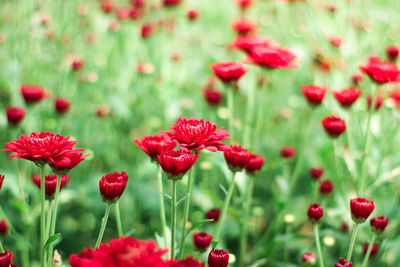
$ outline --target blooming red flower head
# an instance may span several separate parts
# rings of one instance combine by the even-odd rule
[[[7,107],[6,112],[8,123],[13,126],[20,124],[24,118],[26,112],[24,108],[15,107],[9,106],[11,107]]]
[[[327,90],[326,88],[314,85],[310,85],[306,86],[302,86],[301,89],[301,90],[308,103],[313,106],[317,106],[321,104],[326,94]]]
[[[214,223],[218,222],[220,215],[220,209],[216,208],[212,209],[211,209],[206,212],[206,219],[212,220],[214,220],[210,222],[213,223]]]
[[[366,66],[360,66],[360,71],[369,76],[369,78],[379,84],[390,83],[396,82],[400,81],[400,71],[396,65],[388,62],[384,62],[379,60],[379,58],[375,57],[371,57],[368,62]]]
[[[310,205],[308,210],[307,213],[308,216],[310,221],[313,223],[318,223],[323,216],[323,209],[319,204],[315,203],[314,203]]]
[[[213,247],[209,254],[208,259],[208,261],[209,267],[227,267],[229,262],[229,255],[227,251],[223,249],[215,249]]]
[[[195,248],[201,251],[205,250],[206,249],[210,246],[212,239],[212,235],[210,235],[206,232],[201,232],[193,234],[193,241]]]
[[[378,94],[376,97],[376,99],[375,103],[374,108],[376,111],[380,109],[383,104],[383,99],[382,95]],[[367,108],[370,109],[373,103],[373,99],[372,95],[368,95],[367,98]]]
[[[69,99],[64,98],[60,97],[57,97],[54,102],[55,108],[57,113],[62,114],[64,114],[69,111],[71,103]]]
[[[352,215],[352,218],[354,222],[359,224],[365,222],[366,220],[370,215],[373,211],[375,207],[374,202],[366,199],[364,198],[356,198],[350,200],[350,207]]]
[[[79,149],[75,149],[67,151],[62,155],[52,158],[50,158],[50,162],[52,162],[48,165],[52,168],[55,173],[61,174],[65,174],[67,173],[85,159],[85,157],[89,156],[89,154],[85,155],[84,156],[81,152],[85,150],[81,148]]]
[[[84,64],[84,61],[81,59],[76,59],[72,62],[71,66],[73,71],[78,71],[83,68]]]
[[[126,172],[122,171],[123,172],[116,172],[110,173],[104,176],[100,179],[99,184],[100,192],[102,196],[104,201],[113,202],[117,201],[120,198],[124,191],[126,187],[128,179],[128,176]]]
[[[346,129],[346,125],[344,120],[334,115],[326,117],[325,118],[321,120],[322,125],[328,135],[334,138],[339,137]]]
[[[240,7],[238,8],[245,9],[249,7],[253,4],[253,0],[235,0],[236,4]]]
[[[286,146],[281,148],[280,153],[281,157],[285,159],[291,159],[296,156],[296,151],[295,147],[290,146]]]
[[[228,146],[222,143],[220,140],[229,139],[230,134],[223,128],[217,129],[216,124],[208,121],[204,121],[203,119],[199,120],[192,118],[188,120],[182,118],[178,118],[175,124],[170,128],[172,132],[162,132],[162,134],[167,136],[171,138],[176,144],[186,149],[195,151],[199,151],[205,149],[213,152],[220,151],[226,151],[231,149]]]
[[[27,104],[32,104],[37,103],[49,97],[50,95],[50,93],[45,91],[42,87],[35,85],[22,85],[20,88],[21,93],[24,99]]]
[[[163,151],[167,150],[171,150],[175,148],[176,144],[170,140],[167,136],[161,136],[157,134],[153,135],[155,136],[151,136],[145,135],[143,139],[135,139],[135,141],[136,145],[150,157],[152,161],[157,161],[157,156]]]
[[[188,10],[186,14],[188,19],[192,21],[196,20],[199,16],[200,14],[199,10],[195,9],[192,9]]]
[[[249,55],[248,55],[247,59],[250,63],[255,64],[261,67],[272,69],[279,68],[277,69],[294,68],[298,68],[293,62],[296,58],[296,56],[288,50],[283,48],[270,46],[254,46],[251,50]]]
[[[174,259],[170,260],[168,267],[204,267],[206,266],[202,263],[198,261],[191,256],[188,256],[187,258],[179,260]]]
[[[334,185],[332,181],[330,180],[323,180],[325,181],[321,181],[319,185],[319,190],[320,194],[324,195],[328,195],[332,193]]]
[[[370,258],[374,257],[377,254],[378,250],[378,244],[374,243],[371,250],[370,254]],[[367,252],[369,247],[369,243],[367,242],[366,241],[363,245],[363,253],[365,256]]]
[[[324,168],[322,167],[310,167],[309,172],[310,177],[314,180],[318,180],[322,176],[324,172]]]
[[[233,22],[232,27],[237,33],[240,36],[244,36],[248,35],[252,33],[256,30],[256,25],[252,22],[244,18],[241,18]]]
[[[181,0],[163,0],[163,5],[166,7],[174,7],[178,5],[183,1]]]
[[[337,47],[335,48],[339,48],[341,45],[343,41],[344,40],[340,37],[331,37],[329,40],[332,46]]]
[[[8,234],[9,232],[9,226],[7,220],[4,219],[0,221],[0,235],[4,236]]]
[[[388,60],[393,62],[396,61],[399,55],[399,47],[395,46],[388,46],[386,49],[386,56]]]
[[[142,24],[141,31],[141,36],[145,39],[150,37],[154,32],[154,28],[152,24],[148,23],[147,23],[143,25]]]
[[[390,218],[386,218],[383,216],[378,216],[380,217],[375,217],[370,220],[370,225],[372,229],[375,233],[379,234],[383,232],[387,226],[389,219]]]
[[[352,267],[352,263],[351,262],[346,260],[342,258],[340,258],[340,259],[335,265],[335,267]]]
[[[88,266],[93,267],[103,267],[102,260],[100,259],[96,259],[95,256],[95,251],[91,249],[87,248],[86,248],[78,255],[74,254],[70,256],[69,261],[70,265],[73,267],[84,267]]]
[[[223,99],[223,92],[221,91],[216,90],[210,87],[207,87],[203,92],[205,99],[210,106],[216,106],[220,105]]]
[[[315,253],[304,253],[302,256],[302,261],[304,265],[309,266],[314,266],[316,262],[316,257]]]
[[[363,76],[359,74],[353,74],[351,78],[353,85],[360,85],[358,84],[362,83],[363,80]]]
[[[362,94],[362,90],[358,88],[352,87],[337,91],[333,91],[332,93],[333,95],[340,104],[343,107],[347,108],[351,106]]]
[[[114,4],[113,1],[109,0],[105,0],[101,2],[100,6],[102,10],[106,13],[110,13],[112,12],[114,8]]]
[[[250,159],[250,154],[247,149],[244,148],[240,146],[236,146],[232,145],[229,147],[232,148],[228,151],[224,151],[224,157],[227,164],[231,171],[235,172],[243,170]]]
[[[184,174],[192,168],[200,154],[195,155],[191,152],[185,149],[181,149],[179,150],[166,150],[162,152],[157,156],[158,162],[163,170],[166,174],[169,179],[175,180],[179,180],[183,178]]]
[[[269,46],[270,42],[265,38],[260,36],[240,36],[235,38],[233,42],[230,44],[232,48],[236,49],[241,50],[247,53],[251,53],[252,49],[256,46]]]
[[[13,254],[11,252],[7,251],[3,252],[1,252],[0,255],[0,267],[6,267],[10,266],[11,261],[13,258]]]
[[[58,176],[57,174],[53,175],[46,175],[45,178],[45,193],[47,197],[52,198],[54,197],[56,190],[56,188]],[[69,175],[61,175],[60,184],[60,192],[64,186],[69,182]],[[34,183],[38,186],[39,190],[41,187],[41,177],[38,175],[33,175],[32,179]]]
[[[238,81],[247,71],[247,70],[242,64],[234,62],[224,62],[220,63],[210,64],[210,68],[217,77],[223,82],[227,84],[234,82],[238,82]]]
[[[260,170],[263,166],[265,161],[264,157],[261,156],[254,153],[250,153],[250,158],[248,162],[245,167],[247,173],[250,174],[254,174]]]

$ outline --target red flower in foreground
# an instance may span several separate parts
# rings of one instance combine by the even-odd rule
[[[256,46],[269,46],[269,42],[266,38],[259,36],[239,36],[230,44],[232,48],[240,50],[242,50],[247,53],[250,53],[252,49]]]
[[[48,165],[53,169],[54,172],[61,174],[65,174],[85,159],[85,157],[89,156],[89,154],[85,155],[84,156],[81,152],[85,150],[81,148],[79,149],[75,149],[68,151],[67,151],[62,155],[52,158],[50,158],[50,162],[52,162]]]
[[[27,104],[32,104],[37,103],[49,97],[50,95],[50,93],[46,92],[42,87],[35,85],[22,85],[20,88],[21,93],[24,99]]]
[[[45,192],[46,196],[52,198],[55,194],[58,175],[54,174],[56,175],[46,175],[45,178]],[[60,184],[60,192],[64,186],[69,182],[69,176],[67,175],[61,175]],[[41,187],[41,177],[38,175],[34,175],[32,178],[33,182],[37,185],[40,190]]]
[[[69,111],[71,102],[68,99],[59,97],[57,98],[56,98],[54,102],[55,108],[57,113],[62,114],[64,114]]]
[[[319,204],[315,203],[310,205],[308,210],[307,213],[307,214],[309,218],[312,223],[318,223],[319,221],[323,216],[323,209]]]
[[[383,98],[379,93],[376,98],[375,104],[374,107],[375,110],[379,110],[383,104]],[[367,108],[370,109],[373,103],[373,99],[372,95],[368,95],[367,98]]]
[[[394,64],[387,62],[380,61],[377,57],[371,57],[368,62],[366,66],[361,66],[359,67],[361,71],[369,76],[369,78],[379,84],[390,83],[396,82],[400,81],[400,71],[395,64]]]
[[[205,267],[204,264],[196,260],[190,256],[188,257],[180,260],[172,259],[169,264],[168,267]]]
[[[340,259],[335,265],[335,267],[352,267],[352,263],[351,262],[346,260],[342,258],[340,258]]]
[[[220,209],[216,208],[212,209],[211,209],[206,212],[206,219],[212,220],[214,220],[210,222],[213,223],[214,223],[218,222],[220,215]]]
[[[171,150],[175,148],[176,144],[172,142],[171,141],[168,137],[164,136],[160,136],[157,134],[153,135],[155,136],[151,136],[145,135],[143,139],[135,139],[135,141],[136,145],[150,157],[152,161],[157,161],[157,156],[162,152],[166,150]]]
[[[320,194],[324,195],[328,195],[332,193],[333,189],[334,186],[332,181],[330,180],[324,180],[326,181],[321,181],[319,185],[319,190]]]
[[[230,134],[223,128],[217,129],[216,124],[208,121],[204,121],[203,119],[199,120],[192,118],[188,120],[182,118],[178,118],[175,124],[170,128],[172,132],[162,132],[162,134],[167,136],[171,138],[176,144],[186,149],[197,151],[204,149],[214,152],[219,151],[226,151],[231,149],[228,146],[222,143],[220,140],[229,139]]]
[[[312,179],[314,180],[318,180],[322,176],[324,172],[324,168],[322,167],[311,167],[309,170],[309,174]]]
[[[378,250],[378,244],[374,243],[371,250],[370,254],[370,258],[374,257],[377,254]],[[363,245],[363,253],[365,256],[367,252],[369,247],[369,243],[367,242],[366,241]]]
[[[352,106],[352,105],[362,94],[362,90],[358,88],[352,87],[337,91],[333,91],[332,93],[341,106],[346,108]]]
[[[7,235],[9,232],[9,226],[7,220],[4,219],[0,221],[0,234],[3,236]]]
[[[198,18],[200,14],[199,10],[195,9],[192,9],[186,12],[188,13],[186,14],[188,19],[192,21],[197,19]]]
[[[350,200],[350,205],[352,216],[353,221],[359,224],[365,222],[365,221],[370,215],[373,211],[375,207],[374,202],[366,199],[364,198],[356,198]]]
[[[229,147],[232,148],[228,151],[224,151],[224,157],[227,164],[231,171],[235,172],[240,171],[245,168],[246,165],[250,159],[250,154],[247,149],[244,148],[240,146],[236,146],[232,145]]]
[[[393,62],[396,61],[399,55],[399,47],[393,46],[388,46],[386,49],[386,56],[388,60]]]
[[[260,65],[258,66],[272,69],[277,68],[281,69],[288,68],[298,68],[293,62],[296,58],[296,56],[288,50],[279,47],[265,46],[254,46],[248,55],[247,60],[253,64]]]
[[[167,175],[168,178],[174,180],[178,180],[182,179],[185,173],[194,165],[196,161],[200,154],[194,155],[186,149],[181,149],[179,150],[168,150],[164,151],[159,155],[157,157],[160,166]]]
[[[182,0],[163,0],[163,5],[167,7],[173,7],[181,3]]]
[[[321,104],[326,94],[327,90],[326,88],[317,86],[315,85],[309,85],[307,86],[303,86],[302,85],[301,90],[308,103],[313,106],[317,106]]]
[[[334,138],[335,138],[339,136],[346,130],[346,126],[345,121],[338,117],[333,115],[334,116],[329,116],[321,120],[321,122],[324,128],[328,135]]]
[[[210,64],[210,68],[217,77],[223,82],[227,84],[234,82],[237,82],[247,71],[247,70],[242,64],[234,62],[224,62],[220,63]]]
[[[25,116],[25,115],[26,112],[24,108],[14,107],[7,107],[6,112],[7,117],[9,125],[17,125],[21,123]]]
[[[12,259],[13,258],[13,254],[11,252],[7,251],[3,252],[1,252],[0,255],[0,267],[9,267]]]
[[[288,146],[286,147],[282,147],[280,151],[280,153],[281,157],[285,159],[289,159],[293,158],[296,154],[296,149],[294,147]]]
[[[76,59],[73,61],[71,66],[73,71],[78,71],[83,68],[84,64],[84,61],[80,59]]]
[[[204,91],[204,96],[207,102],[210,106],[217,106],[222,103],[223,97],[223,92],[219,91],[209,87],[207,87]]]
[[[232,28],[236,31],[238,35],[243,36],[249,35],[250,34],[256,30],[256,25],[250,21],[244,18],[240,18],[240,19],[235,21],[232,25]]]
[[[379,234],[383,232],[387,226],[389,219],[390,218],[386,218],[383,216],[378,216],[380,217],[375,217],[370,220],[370,225],[374,232],[378,233]]]
[[[250,174],[254,174],[260,170],[261,170],[265,161],[264,157],[261,156],[254,153],[250,153],[250,158],[248,162],[245,167],[247,173]]]
[[[123,172],[116,172],[110,173],[104,176],[100,179],[99,184],[100,192],[104,200],[105,201],[109,201],[113,202],[119,199],[124,191],[126,187],[128,179],[128,174],[127,176],[126,172],[122,171]]]
[[[210,246],[212,239],[212,235],[210,235],[206,232],[201,232],[193,234],[193,242],[196,249],[201,250],[201,251],[206,249]]]
[[[304,253],[302,256],[302,260],[303,264],[305,264],[307,266],[314,266],[316,262],[316,257],[315,253]]]
[[[227,267],[229,262],[229,255],[226,250],[220,249],[215,249],[213,247],[209,254],[208,259],[208,261],[209,267]]]

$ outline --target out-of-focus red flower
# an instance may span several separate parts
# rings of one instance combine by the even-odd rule
[[[349,231],[349,227],[347,223],[346,222],[342,222],[340,225],[339,229],[344,233],[348,233]]]
[[[374,243],[373,245],[369,256],[370,256],[370,258],[374,257],[377,254],[378,250],[378,244]],[[363,245],[363,253],[365,256],[367,252],[369,247],[369,243],[367,242],[366,241]]]
[[[388,46],[386,49],[386,56],[389,61],[395,62],[397,59],[399,55],[399,47],[395,46]]]
[[[124,191],[126,187],[128,181],[128,177],[127,172],[123,171],[121,172],[116,172],[110,173],[102,177],[99,182],[99,186],[101,195],[102,196],[104,201],[109,201],[113,202],[119,199]]]
[[[296,151],[295,147],[290,146],[286,146],[281,148],[280,153],[281,157],[285,159],[291,159],[296,156]]]
[[[374,107],[375,110],[379,110],[383,104],[383,99],[382,95],[378,94],[376,98],[375,104]],[[372,95],[368,95],[366,101],[367,99],[367,108],[370,109],[373,103],[373,99]]]
[[[1,252],[0,255],[0,267],[6,267],[10,266],[11,260],[13,259],[13,255],[12,252],[6,251],[5,252]]]
[[[327,10],[331,13],[335,13],[337,9],[335,5],[328,5],[327,7],[326,5],[326,10]]]
[[[232,23],[232,28],[236,31],[238,35],[243,36],[249,35],[253,33],[256,29],[257,28],[255,24],[252,22],[244,18],[240,18]]]
[[[351,107],[356,100],[362,95],[362,90],[358,88],[352,87],[337,91],[333,91],[332,93],[335,98],[340,104],[342,107],[346,108]]]
[[[183,1],[181,0],[163,0],[163,5],[166,7],[174,7],[178,5]]]
[[[0,174],[0,188],[1,190],[5,177],[5,176]]]
[[[150,63],[142,63],[144,62],[137,64],[137,72],[140,74],[150,74],[154,72],[154,66]]]
[[[400,71],[396,65],[388,62],[380,61],[379,58],[375,57],[371,57],[368,62],[365,66],[359,66],[360,70],[365,74],[369,76],[369,78],[379,84],[390,83],[392,83],[400,81]]]
[[[220,151],[226,151],[230,149],[229,147],[221,142],[220,140],[229,139],[230,134],[223,128],[217,129],[216,124],[202,119],[198,120],[194,118],[190,118],[189,120],[181,118],[178,118],[175,124],[170,128],[172,130],[169,132],[162,132],[162,134],[167,136],[171,138],[178,145],[186,149],[190,150],[199,151],[205,149],[213,152]]]
[[[320,194],[324,195],[328,195],[332,193],[334,185],[332,181],[330,180],[323,180],[325,181],[321,181],[319,185],[319,190]]]
[[[179,260],[173,259],[169,261],[169,263],[168,267],[204,267],[206,266],[202,263],[196,260],[191,256],[187,257],[187,258]]]
[[[27,104],[32,104],[37,103],[49,97],[50,97],[51,93],[47,92],[41,87],[37,85],[22,85],[20,88],[21,93],[24,99]]]
[[[289,50],[278,47],[268,46],[254,46],[251,50],[247,58],[250,63],[255,64],[261,67],[272,69],[279,68],[279,69],[290,68],[298,68],[293,62],[297,57],[291,52]]]
[[[324,172],[324,168],[322,167],[310,167],[309,172],[310,177],[314,180],[319,180],[321,176],[322,176]]]
[[[224,151],[224,157],[227,164],[231,171],[236,172],[243,170],[250,159],[250,154],[248,150],[240,146],[231,145],[230,148],[232,148],[228,151]]]
[[[234,62],[224,62],[220,63],[210,64],[210,68],[215,75],[223,82],[227,84],[234,82],[237,82],[247,71],[247,70],[242,64]]]
[[[145,135],[143,139],[135,139],[135,141],[136,145],[150,157],[152,161],[157,161],[157,156],[162,152],[166,150],[171,150],[175,148],[176,144],[173,142],[171,142],[170,138],[156,134],[153,136]]]
[[[72,62],[71,66],[73,71],[78,71],[83,68],[84,64],[84,61],[80,59],[76,59]]]
[[[9,106],[11,107],[7,107],[6,112],[7,117],[8,121],[9,124],[14,126],[20,124],[24,118],[26,113],[25,109],[23,108],[15,107]]]
[[[4,219],[0,221],[0,235],[4,236],[8,234],[9,232],[9,226],[7,220]]]
[[[69,111],[71,102],[70,101],[70,100],[65,98],[59,97],[57,98],[56,98],[54,102],[55,108],[57,113],[62,114],[64,114]]]
[[[207,219],[214,220],[210,222],[212,223],[214,223],[218,222],[220,215],[220,209],[216,208],[212,209],[211,209],[206,212],[206,219]]]
[[[202,231],[204,232],[194,233],[193,236],[193,241],[195,248],[202,251],[206,249],[210,246],[212,239],[212,235],[210,235],[206,232]]]
[[[338,262],[335,265],[335,267],[352,267],[352,263],[351,262],[346,260],[342,258],[340,258]]]
[[[123,7],[117,10],[117,17],[121,20],[126,20],[130,18],[131,13],[131,9],[130,9],[127,7]]]
[[[307,86],[302,86],[301,89],[302,93],[306,99],[309,104],[313,106],[317,106],[321,104],[326,94],[327,90],[326,88],[314,85],[309,85]]]
[[[366,220],[370,215],[373,211],[375,207],[374,202],[366,199],[364,198],[356,198],[350,200],[350,205],[352,216],[353,221],[359,224],[365,222]]]
[[[43,25],[47,25],[52,21],[52,17],[50,15],[46,14],[42,14],[41,17],[41,24]]]
[[[197,19],[199,17],[200,13],[198,9],[191,9],[189,10],[188,10],[186,14],[188,19],[192,21]]]
[[[76,11],[78,12],[76,13],[82,16],[86,15],[88,12],[88,6],[84,4],[79,4],[77,7]]]
[[[235,1],[239,8],[244,9],[248,8],[249,7],[253,4],[253,1],[251,0],[235,0]]]
[[[223,249],[215,249],[213,247],[209,254],[208,259],[208,261],[209,267],[227,267],[229,262],[229,255],[227,251]]]
[[[154,32],[154,28],[152,24],[148,23],[147,23],[143,25],[142,24],[141,31],[141,36],[146,39],[147,38],[149,38]]]
[[[117,31],[119,29],[120,25],[120,24],[118,20],[113,20],[109,23],[108,30],[114,32],[112,31]]]
[[[132,5],[136,8],[141,9],[145,7],[146,3],[146,1],[144,0],[132,0]]]
[[[100,6],[102,10],[106,13],[107,13],[107,14],[112,12],[114,8],[114,4],[113,1],[109,0],[105,0],[101,2]]]
[[[359,85],[363,80],[363,76],[359,74],[353,74],[351,78],[353,85]]]
[[[218,90],[216,90],[211,87],[207,86],[204,90],[203,92],[206,102],[211,106],[216,106],[220,105],[223,99],[223,92]]]
[[[304,253],[302,256],[302,261],[304,265],[309,266],[314,266],[316,262],[316,257],[315,253]]]
[[[175,180],[179,180],[183,178],[184,174],[192,168],[200,154],[194,155],[185,148],[178,150],[166,150],[162,152],[157,156],[158,162],[163,170],[166,174],[169,179]]]
[[[321,120],[322,125],[328,135],[334,138],[339,137],[346,129],[346,125],[344,120],[334,115],[330,116],[328,116]]]
[[[57,174],[53,175],[46,175],[45,178],[45,192],[46,196],[51,198],[55,196],[57,182],[58,176]],[[64,186],[69,182],[69,175],[61,175],[60,182],[60,192]],[[41,179],[40,175],[35,174],[37,175],[33,175],[32,180],[38,187],[40,190],[41,186]]]
[[[140,18],[142,14],[142,10],[139,8],[134,8],[129,11],[129,16],[132,20],[136,20]]]
[[[329,39],[329,40],[332,46],[333,46],[337,48],[339,48],[341,45],[343,41],[344,40],[340,37],[332,37],[330,38]]]
[[[110,115],[110,108],[106,105],[101,105],[96,108],[95,113],[97,117],[105,117],[109,115]]]
[[[252,49],[256,46],[266,46],[266,47],[270,45],[270,41],[267,39],[261,36],[239,36],[234,39],[230,45],[232,48],[236,49],[241,50],[247,53],[250,53]]]
[[[380,217],[375,217],[370,220],[370,225],[374,232],[378,233],[379,234],[383,232],[387,226],[388,222],[389,222],[389,218],[385,218],[384,216],[378,216]]]
[[[265,162],[265,161],[264,157],[261,156],[254,153],[250,153],[250,158],[248,162],[245,167],[247,173],[250,174],[254,174],[260,170],[263,166]]]
[[[316,203],[314,203],[310,205],[308,211],[307,210],[307,215],[312,223],[318,223],[323,216],[323,208],[318,204]]]

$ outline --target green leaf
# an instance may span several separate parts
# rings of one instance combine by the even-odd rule
[[[198,228],[204,224],[210,222],[214,221],[212,220],[214,219],[205,219],[203,220],[202,220],[192,225],[192,227],[187,231],[186,236],[192,231]]]
[[[59,233],[55,234],[49,237],[44,246],[44,250],[47,250],[51,243],[55,242],[57,240],[62,236],[60,235],[62,234]]]
[[[223,185],[221,184],[219,184],[219,186],[224,193],[226,195],[227,195],[227,191]]]
[[[185,196],[181,198],[181,199],[177,201],[176,205],[178,206],[181,202],[188,198],[188,195],[185,195]]]

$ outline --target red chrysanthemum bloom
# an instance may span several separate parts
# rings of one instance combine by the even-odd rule
[[[387,226],[388,222],[389,222],[389,218],[385,218],[384,216],[378,216],[380,217],[375,217],[370,220],[370,225],[374,232],[378,233],[379,234],[383,232]]]
[[[9,267],[11,263],[12,258],[13,260],[13,256],[12,252],[6,251],[5,252],[1,252],[0,255],[0,267]]]
[[[27,104],[32,104],[37,103],[49,97],[50,95],[50,93],[45,91],[42,87],[35,85],[22,85],[20,88],[21,93],[24,99]]]
[[[236,4],[240,7],[238,8],[245,9],[251,6],[253,2],[252,0],[235,0]]]
[[[302,261],[304,265],[309,266],[314,266],[316,262],[316,257],[315,253],[304,253],[302,256]]]
[[[176,6],[182,2],[182,0],[163,0],[163,5],[166,7],[172,7]]]
[[[242,64],[234,62],[223,62],[221,63],[215,63],[210,65],[210,68],[213,72],[220,80],[226,84],[228,84],[234,82],[238,82],[238,81],[247,71],[247,70]]]
[[[376,99],[375,103],[374,108],[376,111],[380,109],[383,104],[383,100],[384,102],[382,95],[378,94],[376,97]],[[370,109],[373,103],[372,104],[373,100],[373,99],[372,95],[368,95],[366,100],[367,102],[367,108]]]
[[[66,99],[67,98],[57,97],[54,102],[55,108],[57,113],[62,114],[64,114],[69,111],[71,103],[70,100]]]
[[[56,157],[50,158],[50,162],[52,162],[48,165],[53,169],[54,172],[61,174],[65,174],[85,159],[85,157],[89,156],[89,154],[85,155],[84,156],[81,152],[85,150],[81,148],[79,149],[75,149],[68,151],[61,155]]]
[[[102,10],[106,13],[110,13],[112,12],[114,8],[114,4],[113,1],[109,0],[105,0],[101,2],[100,6]]]
[[[210,222],[213,223],[214,223],[218,222],[220,215],[220,209],[216,208],[212,209],[211,209],[206,212],[206,219],[212,220],[214,220]]]
[[[0,188],[1,190],[5,177],[5,176],[0,174]]]
[[[377,254],[378,250],[378,244],[374,243],[373,245],[369,256],[370,256],[370,258],[374,257]],[[367,242],[366,241],[363,245],[363,253],[365,256],[367,252],[369,247],[369,243]]]
[[[195,163],[200,154],[195,155],[191,152],[185,149],[181,149],[179,150],[166,150],[162,152],[157,156],[158,162],[163,170],[166,174],[168,178],[174,180],[178,180],[182,179],[185,173],[190,170]]]
[[[332,181],[330,180],[323,180],[325,181],[321,181],[319,185],[319,190],[320,194],[324,195],[328,195],[332,193],[334,185]]]
[[[237,33],[240,36],[244,36],[248,35],[252,33],[256,30],[256,25],[252,22],[244,18],[241,18],[232,23],[232,27]]]
[[[116,172],[110,173],[104,176],[100,179],[99,184],[100,192],[102,196],[104,201],[109,201],[113,202],[118,200],[120,198],[126,187],[128,179],[128,176],[126,172],[122,171],[123,172]]]
[[[296,56],[288,50],[279,47],[267,46],[254,46],[248,55],[247,59],[250,63],[255,64],[261,67],[272,69],[279,68],[277,69],[294,68],[298,68],[293,62],[296,58]]]
[[[46,175],[45,178],[45,192],[46,196],[50,198],[54,197],[56,190],[57,181],[58,175],[56,174],[54,175]],[[61,175],[60,184],[60,192],[64,186],[69,182],[69,175]],[[38,175],[33,175],[32,179],[35,184],[37,185],[40,190],[41,187],[41,177]]]
[[[84,61],[80,59],[76,59],[72,62],[71,66],[73,71],[78,71],[83,68],[84,64]]]
[[[332,116],[325,117],[325,118],[321,120],[321,122],[324,128],[328,135],[334,138],[335,138],[341,135],[346,129],[346,125],[344,120],[336,116],[332,115]]]
[[[4,236],[8,234],[9,232],[9,226],[7,220],[4,219],[0,221],[0,235]]]
[[[384,62],[379,60],[379,58],[375,57],[371,57],[368,62],[366,66],[361,66],[359,67],[361,71],[365,74],[369,76],[369,78],[379,84],[390,83],[396,82],[400,81],[400,71],[396,65],[388,62]]]
[[[220,151],[225,151],[230,150],[229,146],[222,143],[220,140],[229,139],[230,134],[223,128],[217,129],[216,124],[208,121],[204,121],[203,119],[199,120],[192,118],[188,120],[182,118],[178,118],[175,124],[170,128],[172,132],[162,132],[162,134],[167,136],[171,138],[176,144],[186,149],[190,150],[199,151],[205,149],[213,152]]]
[[[301,89],[302,93],[306,99],[309,104],[313,106],[317,106],[321,104],[326,94],[327,90],[326,88],[314,85],[309,85],[307,86],[302,86]]]
[[[213,247],[209,254],[208,259],[208,261],[209,267],[227,267],[229,262],[229,255],[227,251],[223,249],[215,249]]]
[[[338,262],[335,265],[335,267],[352,267],[352,263],[351,262],[346,260],[342,258],[340,258]]]
[[[216,90],[210,87],[206,87],[208,88],[205,88],[204,92],[203,92],[205,99],[210,106],[217,106],[222,103],[223,97],[223,92],[221,91]]]
[[[212,241],[212,235],[210,235],[206,232],[202,231],[204,232],[194,233],[193,236],[193,241],[195,248],[202,251],[203,250],[207,249],[210,245]]]
[[[94,267],[103,267],[103,265],[101,261],[101,259],[98,259],[94,258],[95,256],[94,250],[93,250],[89,248],[85,248],[81,253],[77,255],[75,254],[71,255],[69,259],[69,262],[72,267],[89,267],[87,266]]]
[[[171,150],[175,148],[176,144],[173,142],[171,142],[170,138],[166,136],[161,136],[157,134],[153,135],[155,136],[151,136],[145,135],[143,139],[135,139],[135,141],[136,145],[150,157],[152,161],[157,161],[157,156],[162,152],[166,150]]]
[[[198,261],[191,256],[188,256],[187,258],[179,260],[173,259],[169,261],[169,263],[168,267],[204,267],[206,266],[202,263]]]
[[[323,209],[319,204],[315,203],[310,205],[308,211],[307,210],[307,215],[312,223],[318,223],[323,216]]]
[[[350,205],[352,216],[353,221],[359,224],[365,222],[365,221],[370,215],[373,211],[375,207],[374,202],[366,199],[364,198],[356,198],[350,200]]]
[[[20,124],[24,118],[26,112],[24,108],[14,107],[10,107],[12,106],[8,107],[7,106],[6,113],[8,121],[9,124],[14,126]]]
[[[142,24],[141,31],[141,36],[145,39],[150,37],[154,32],[154,28],[152,24],[148,23],[147,23],[143,25]]]
[[[192,10],[188,10],[186,14],[188,19],[192,21],[196,20],[198,18],[200,14],[199,10],[195,9],[190,9]]]
[[[386,49],[386,56],[388,60],[393,62],[396,61],[399,55],[399,47],[393,46],[388,46]]]
[[[240,36],[236,38],[235,38],[233,42],[229,45],[233,48],[236,49],[241,50],[247,53],[251,53],[252,49],[256,46],[266,46],[266,47],[270,45],[270,43],[266,38],[259,36]]]
[[[353,75],[352,75],[351,79],[353,84],[355,85],[359,85],[363,80],[363,76],[359,74],[355,74]]]
[[[333,91],[332,93],[335,98],[340,104],[343,107],[347,108],[351,106],[362,94],[362,90],[358,88],[352,87],[337,91]]]
[[[282,147],[280,151],[280,154],[282,158],[287,159],[291,159],[296,156],[296,151],[295,147],[289,146],[285,146],[287,147]]]
[[[324,172],[324,168],[322,167],[311,167],[309,170],[309,174],[312,179],[314,180],[318,180],[322,176]]]
[[[265,161],[264,157],[261,156],[254,153],[250,153],[250,158],[248,162],[245,167],[247,173],[250,174],[254,174],[260,170],[263,166],[265,162]]]
[[[228,151],[224,151],[224,157],[227,164],[231,171],[235,172],[240,171],[245,168],[246,165],[250,159],[250,154],[248,150],[240,146],[236,146],[232,145],[229,147],[232,148]]]

